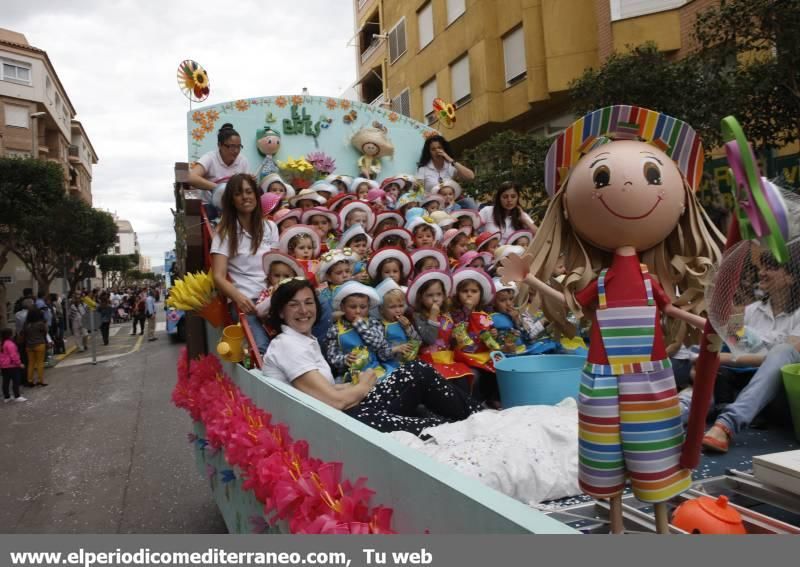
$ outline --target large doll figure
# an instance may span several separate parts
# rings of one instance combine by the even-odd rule
[[[622,532],[621,495],[628,477],[636,498],[655,505],[657,530],[665,534],[669,527],[665,502],[691,487],[691,471],[679,466],[683,435],[674,378],[667,351],[668,339],[662,329],[662,316],[671,317],[670,334],[684,336],[681,325],[703,326],[701,302],[675,307],[702,288],[712,263],[719,260],[721,239],[693,195],[702,171],[703,152],[699,139],[687,123],[638,107],[618,106],[601,109],[582,118],[558,137],[547,155],[545,184],[553,200],[524,258],[513,256],[503,262],[503,280],[523,281],[543,295],[549,318],[557,324],[564,320],[564,307],[591,318],[590,348],[579,391],[579,482],[583,491],[596,498],[611,499],[611,532]],[[563,252],[568,272],[559,290],[546,284]],[[677,302],[676,295],[688,292]]]
[[[281,135],[273,129],[267,127],[257,132],[257,148],[260,154],[265,157],[259,167],[258,176],[258,183],[266,193],[268,188],[262,185],[264,179],[274,173],[278,173],[279,169],[274,158],[280,149],[281,141]]]

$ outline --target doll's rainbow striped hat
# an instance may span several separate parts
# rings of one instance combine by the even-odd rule
[[[578,120],[558,135],[548,152],[545,163],[545,186],[550,198],[561,187],[569,172],[583,156],[597,146],[614,140],[631,139],[644,141],[659,148],[675,161],[690,187],[696,191],[699,187],[703,171],[704,157],[702,142],[693,128],[686,123],[668,115],[640,107],[627,105],[615,105],[596,110]]]

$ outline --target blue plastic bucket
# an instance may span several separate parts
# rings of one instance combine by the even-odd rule
[[[587,359],[582,355],[540,355],[507,357],[499,353],[492,353],[499,387],[502,406],[506,408],[524,405],[553,405],[570,396],[577,398],[582,370]]]

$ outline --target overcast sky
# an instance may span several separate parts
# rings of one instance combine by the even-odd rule
[[[354,48],[346,46],[354,33],[353,0],[235,0],[224,2],[173,0],[26,0],[3,2],[0,26],[24,33],[30,44],[47,52],[98,155],[92,183],[94,206],[112,211],[132,223],[144,255],[150,256],[154,265],[163,264],[163,253],[175,247],[171,210],[174,205],[172,190],[174,161],[187,161],[185,123],[188,102],[176,84],[177,65],[186,58],[195,59],[208,70],[212,93],[203,105],[256,96],[299,93],[306,86],[312,95],[339,96],[356,80]]]

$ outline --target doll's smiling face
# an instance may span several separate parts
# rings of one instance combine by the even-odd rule
[[[603,249],[614,250],[624,246],[633,246],[639,251],[647,250],[663,240],[673,231],[685,206],[685,195],[682,177],[675,163],[663,152],[654,146],[638,141],[625,140],[613,142],[597,147],[580,160],[571,174],[565,190],[565,209],[569,222],[582,238]]]

